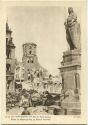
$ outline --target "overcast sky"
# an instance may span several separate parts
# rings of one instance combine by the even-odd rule
[[[54,74],[58,74],[59,70],[58,69],[62,60],[63,51],[67,50],[69,47],[66,41],[66,35],[65,31],[64,22],[66,18],[67,11],[66,8],[62,7],[35,7],[31,6],[33,7],[8,7],[7,9],[7,13],[8,21],[9,25],[13,32],[12,34],[13,38],[13,41],[16,47],[16,58],[20,61],[22,60],[23,52],[22,48],[22,44],[26,42],[33,42],[37,44],[37,54],[39,62],[43,67],[47,69],[50,73]]]

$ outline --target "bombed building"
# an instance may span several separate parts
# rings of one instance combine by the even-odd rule
[[[15,55],[15,46],[13,42],[12,35],[12,30],[9,28],[8,23],[7,21],[6,26],[6,81],[7,91],[13,91],[14,89],[14,74],[16,62]]]
[[[40,65],[38,61],[38,58],[36,53],[37,45],[34,43],[27,43],[23,44],[23,58],[22,59],[25,71],[25,81],[30,80],[30,79],[33,80],[33,77],[44,78],[46,76],[47,72],[47,70]]]

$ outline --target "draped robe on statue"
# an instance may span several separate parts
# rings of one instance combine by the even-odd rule
[[[68,43],[70,47],[70,50],[76,49],[80,49],[81,48],[80,43],[80,25],[77,21],[77,17],[75,13],[73,12],[71,12],[68,17],[67,20],[67,22],[65,22],[66,34],[66,38]]]

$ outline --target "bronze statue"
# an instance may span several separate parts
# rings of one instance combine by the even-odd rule
[[[68,43],[70,47],[70,50],[79,49],[81,49],[80,40],[80,33],[81,35],[80,30],[80,25],[77,21],[77,16],[74,12],[72,7],[69,7],[68,10],[69,15],[65,23],[64,23],[66,30],[66,38]]]

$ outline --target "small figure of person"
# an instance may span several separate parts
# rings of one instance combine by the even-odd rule
[[[28,107],[24,107],[24,109],[22,113],[20,114],[23,115],[30,115],[30,113],[27,108]]]

